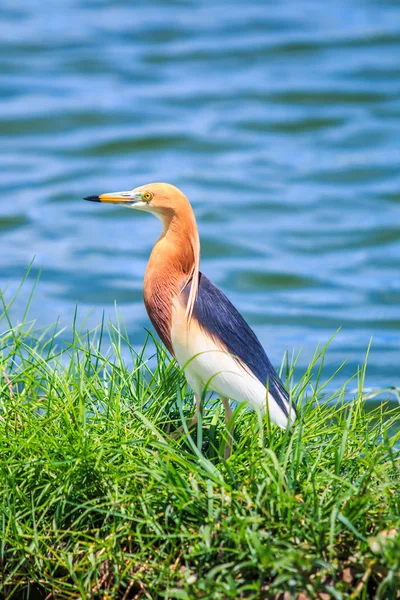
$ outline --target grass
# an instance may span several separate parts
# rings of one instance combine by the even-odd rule
[[[193,401],[181,372],[157,343],[155,360],[148,362],[146,347],[139,354],[132,349],[123,326],[103,325],[89,333],[74,324],[72,341],[65,343],[57,327],[39,331],[25,317],[20,325],[11,322],[9,306],[3,305],[0,344],[0,587],[3,598],[178,598],[182,599],[277,598],[399,598],[400,536],[400,459],[397,446],[399,410],[382,403],[374,410],[366,413],[363,393],[364,365],[349,386],[358,388],[351,403],[345,401],[345,385],[331,393],[335,379],[323,380],[323,364],[327,345],[318,349],[302,379],[293,384],[294,359],[284,373],[299,408],[299,418],[292,430],[282,431],[240,405],[235,411],[235,440],[231,458],[223,461],[226,433],[219,401],[209,400],[198,429],[173,441],[168,433],[193,414]]]

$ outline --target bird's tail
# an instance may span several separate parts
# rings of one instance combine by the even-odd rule
[[[288,393],[286,389],[283,385],[277,374],[275,374],[275,377],[268,379],[267,386],[267,395],[265,409],[268,410],[271,421],[283,428],[286,428],[294,423],[297,417],[296,409],[294,405],[291,401]]]

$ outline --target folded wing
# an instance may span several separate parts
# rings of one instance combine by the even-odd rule
[[[198,295],[194,304],[193,315],[200,327],[218,343],[227,349],[232,356],[249,370],[268,390],[286,417],[291,411],[291,418],[295,417],[295,409],[290,404],[289,396],[278,375],[273,367],[256,335],[241,315],[221,290],[216,286],[203,274],[199,273]],[[190,282],[182,292],[186,301],[190,295]]]

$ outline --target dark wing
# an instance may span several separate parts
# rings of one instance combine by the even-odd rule
[[[250,371],[259,379],[262,384],[267,386],[269,391],[286,416],[288,416],[290,405],[289,396],[278,375],[269,360],[258,338],[241,315],[220,289],[216,286],[203,274],[199,272],[199,282],[198,295],[194,305],[193,316],[198,322],[201,328],[213,336],[215,340],[220,340],[230,353],[247,366]],[[183,291],[186,301],[190,291],[190,282]],[[294,406],[290,409],[294,412]]]

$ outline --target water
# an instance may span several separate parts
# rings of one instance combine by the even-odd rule
[[[150,181],[168,181],[182,188],[193,203],[202,237],[202,270],[222,288],[252,324],[275,364],[279,363],[285,350],[303,349],[299,364],[303,369],[319,341],[325,341],[341,327],[328,355],[328,372],[348,358],[342,377],[352,374],[363,359],[370,337],[374,337],[367,383],[374,387],[399,383],[400,292],[400,4],[379,0],[321,2],[304,0],[288,3],[259,1],[216,3],[209,0],[140,2],[65,0],[50,5],[35,0],[3,0],[1,15],[0,66],[0,286],[15,290],[30,260],[36,255],[31,277],[43,270],[31,313],[44,325],[60,317],[62,325],[70,325],[76,302],[83,317],[93,306],[88,325],[99,323],[103,309],[112,316],[116,299],[134,343],[140,346],[149,324],[142,301],[142,282],[147,258],[161,227],[156,219],[124,209],[82,202],[82,196],[132,188]],[[20,297],[15,309],[23,309],[28,289]]]

